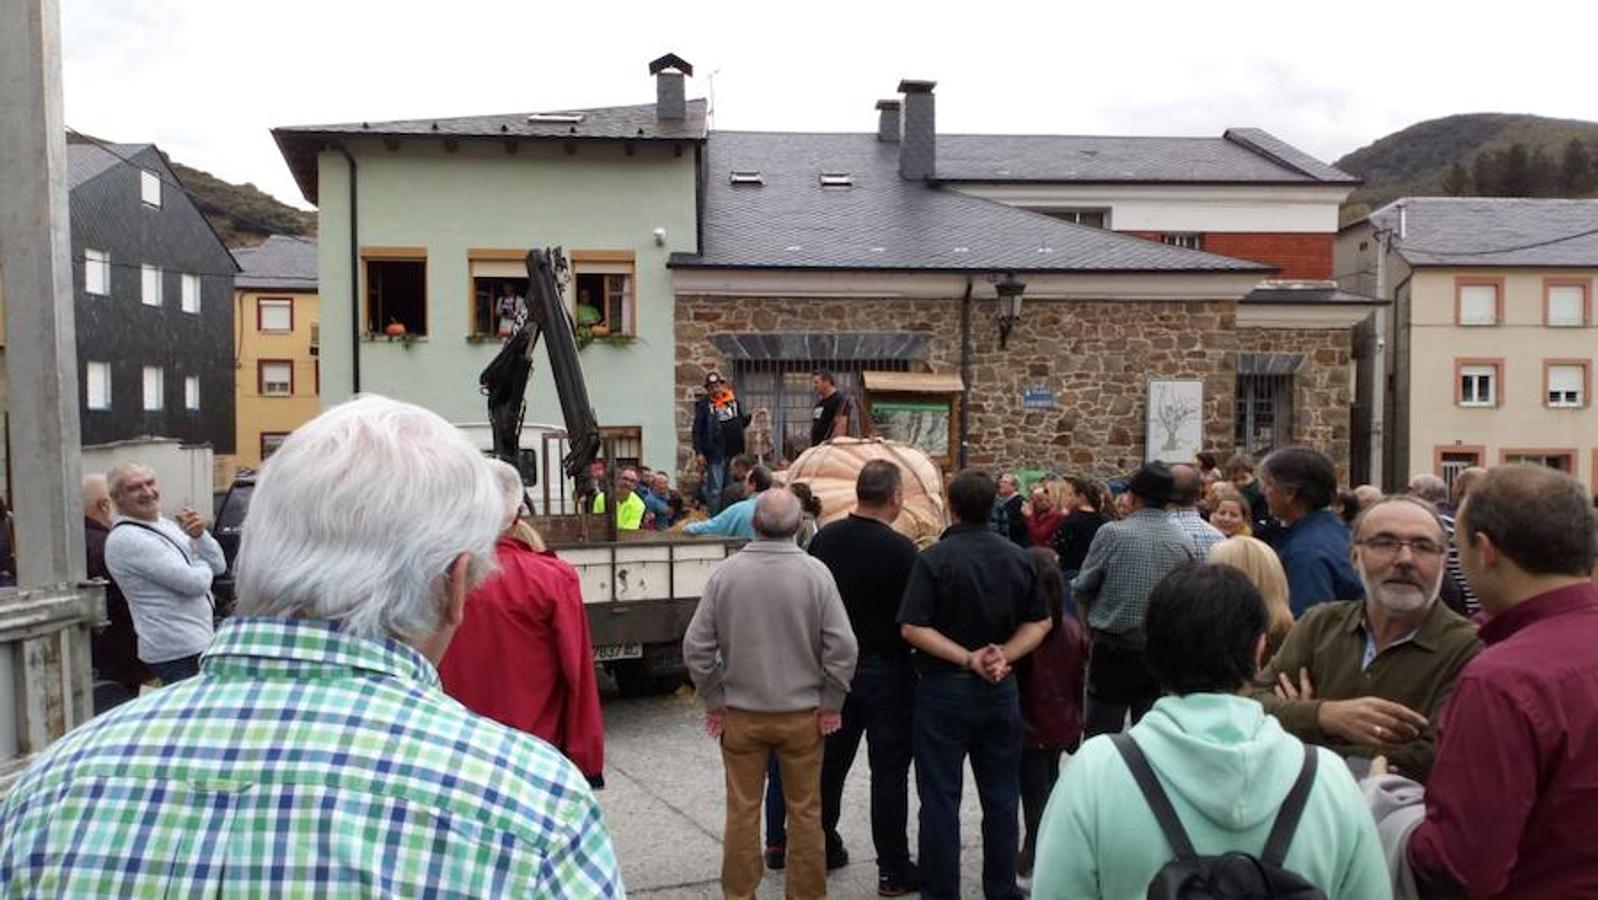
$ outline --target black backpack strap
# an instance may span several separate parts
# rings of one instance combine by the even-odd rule
[[[1283,803],[1261,856],[1261,862],[1282,869],[1289,848],[1294,837],[1316,777],[1318,751],[1314,745],[1305,744],[1305,758],[1298,777]]]
[[[1184,860],[1196,858],[1196,853],[1187,834],[1148,760],[1136,743],[1127,733],[1111,734],[1111,739],[1137,783],[1168,842],[1178,858]]]
[[[113,524],[112,530],[121,527],[137,527],[155,535],[179,552],[186,564],[193,566],[193,560],[189,553],[169,536],[158,529],[142,522],[126,519],[122,519]]]

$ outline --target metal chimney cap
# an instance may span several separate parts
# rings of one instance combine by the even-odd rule
[[[931,93],[936,85],[936,81],[907,79],[900,82],[897,90],[902,94],[907,93]]]
[[[693,76],[693,66],[674,53],[668,53],[652,61],[649,65],[649,74],[657,75],[666,70],[674,70],[688,76]]]
[[[901,100],[895,99],[884,99],[876,102],[875,106],[876,110],[889,111],[899,110],[902,106]]]

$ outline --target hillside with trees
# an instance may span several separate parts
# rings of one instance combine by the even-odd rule
[[[1350,221],[1398,197],[1424,195],[1465,196],[1584,197],[1598,195],[1598,122],[1555,119],[1529,115],[1487,113],[1458,115],[1422,122],[1385,137],[1336,161],[1337,167],[1366,180],[1344,205],[1343,220]]]

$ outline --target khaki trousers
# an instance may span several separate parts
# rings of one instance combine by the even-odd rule
[[[726,897],[738,900],[754,897],[763,872],[760,817],[768,759],[773,752],[777,755],[787,812],[786,897],[808,900],[827,896],[823,836],[820,821],[820,776],[824,745],[814,709],[787,713],[761,713],[728,708],[721,742],[726,784],[726,816],[721,884]]]

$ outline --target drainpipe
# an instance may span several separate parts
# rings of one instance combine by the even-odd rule
[[[968,431],[969,415],[968,410],[971,391],[971,320],[972,298],[974,278],[968,274],[961,304],[960,319],[960,370],[962,382],[961,402],[958,419],[959,426],[958,469],[965,469],[968,464]]]
[[[352,393],[358,394],[361,390],[360,363],[361,339],[360,319],[361,305],[359,294],[359,268],[357,164],[344,143],[339,143],[336,148],[347,161],[349,184],[349,247],[350,261],[351,356]]]

